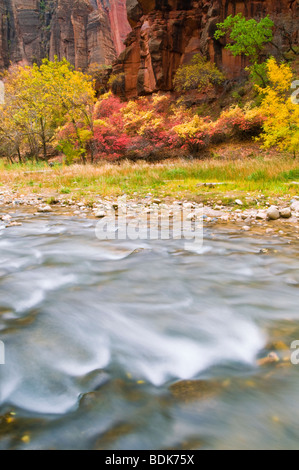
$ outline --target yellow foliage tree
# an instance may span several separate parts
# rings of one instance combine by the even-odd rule
[[[95,93],[92,80],[81,72],[75,70],[65,59],[59,62],[56,58],[53,62],[45,59],[41,66],[35,65],[31,67],[16,67],[9,71],[5,79],[6,100],[4,104],[0,106],[0,115],[2,123],[0,127],[0,138],[16,140],[16,132],[26,146],[28,155],[37,159],[41,156],[46,160],[48,153],[48,148],[54,142],[57,129],[67,122],[71,122],[74,126],[79,144],[83,141],[77,123],[82,122],[84,127],[92,133],[92,111],[95,99]],[[17,150],[18,154],[20,150],[19,144]]]
[[[263,142],[263,147],[268,148],[277,145],[280,149],[292,152],[296,155],[296,151],[299,147],[299,105],[293,102],[291,98],[291,86],[293,78],[292,72],[289,66],[285,63],[278,64],[274,58],[270,58],[267,62],[267,73],[270,84],[265,89],[257,88],[263,97],[260,109],[266,119],[263,126],[263,132],[260,137]]]

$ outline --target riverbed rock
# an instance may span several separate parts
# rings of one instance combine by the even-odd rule
[[[12,219],[12,217],[8,214],[6,214],[2,216],[1,219],[3,221],[8,221]]]
[[[10,223],[6,225],[6,228],[14,227],[18,227],[22,226],[22,223],[18,222],[10,222]]]
[[[275,352],[270,352],[267,357],[259,359],[257,362],[257,365],[262,367],[265,366],[276,364],[280,362],[280,360],[278,356]]]
[[[195,221],[196,219],[196,215],[194,213],[190,213],[186,218],[187,221]]]
[[[178,400],[186,402],[190,402],[196,400],[200,400],[209,399],[219,394],[224,390],[227,385],[222,383],[215,380],[211,381],[205,380],[182,380],[171,385],[170,390],[171,394]]]
[[[235,204],[242,206],[243,204],[243,203],[240,199],[236,199],[235,202]]]
[[[106,212],[101,210],[101,211],[96,212],[95,215],[96,218],[101,218],[99,219],[104,218],[108,215],[107,214]]]
[[[43,205],[45,206],[41,206],[38,208],[38,212],[41,213],[47,213],[52,212],[52,209],[50,205]]]
[[[295,212],[299,213],[299,201],[295,200],[296,201],[293,201],[290,207],[292,211],[293,210]]]
[[[280,213],[278,209],[274,206],[271,206],[267,211],[267,218],[270,220],[276,220],[280,218]]]
[[[256,219],[259,220],[266,220],[267,218],[267,213],[264,211],[259,211],[256,215]]]
[[[292,216],[292,212],[290,207],[288,207],[280,209],[280,216],[283,218],[290,218]]]

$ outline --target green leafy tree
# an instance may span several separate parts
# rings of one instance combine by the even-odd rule
[[[273,43],[273,30],[274,24],[268,15],[258,21],[252,18],[248,20],[240,13],[235,16],[230,15],[223,23],[218,23],[216,32],[215,33],[215,38],[218,39],[228,35],[229,41],[225,48],[231,51],[234,56],[243,55],[249,58],[251,65],[249,69],[251,77],[255,82],[260,81],[262,86],[266,86],[266,67],[260,60],[266,44],[269,43]]]

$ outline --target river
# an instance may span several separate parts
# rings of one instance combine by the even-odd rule
[[[234,228],[204,228],[204,247],[199,251],[186,250],[182,240],[100,241],[95,236],[95,221],[71,217],[19,213],[23,226],[0,229],[0,339],[5,345],[5,364],[0,366],[0,449],[297,449],[299,440],[299,409],[297,405],[299,394],[299,368],[289,360],[291,342],[299,339],[299,240],[242,233]],[[274,350],[282,362],[262,367],[257,361]]]

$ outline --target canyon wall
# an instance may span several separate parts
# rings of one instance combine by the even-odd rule
[[[145,94],[154,92],[158,90],[171,90],[174,75],[179,65],[188,62],[193,54],[201,52],[213,61],[231,78],[237,77],[246,65],[244,59],[232,56],[229,51],[224,48],[226,42],[213,39],[217,23],[229,15],[241,12],[248,17],[262,17],[268,14],[274,19],[280,21],[293,36],[298,36],[298,2],[294,0],[253,0],[244,1],[232,0],[127,0],[127,6],[128,18],[133,29],[126,39],[126,49],[121,53],[115,66],[115,72],[125,72],[125,90],[128,97],[138,94]],[[278,37],[278,45],[282,39]]]
[[[0,67],[8,67],[10,63],[19,63],[30,64],[34,62],[39,62],[45,57],[53,58],[56,54],[59,58],[65,57],[78,68],[86,69],[91,63],[106,64],[111,64],[124,48],[123,41],[131,30],[127,17],[125,0],[0,0]]]
[[[114,73],[125,73],[125,92],[127,97],[150,93],[160,90],[171,91],[175,72],[180,64],[188,62],[194,54],[200,52],[212,60],[231,78],[237,77],[247,64],[242,57],[234,57],[224,48],[225,40],[217,41],[213,38],[217,23],[229,15],[241,12],[248,17],[261,17],[269,14],[278,23],[283,26],[293,39],[298,39],[298,0],[249,0],[245,1],[233,0],[0,0],[0,69],[9,67],[10,63],[40,63],[43,58],[65,57],[75,66],[84,70],[91,64],[114,64]],[[279,47],[283,47],[283,39],[277,34],[276,41]]]

